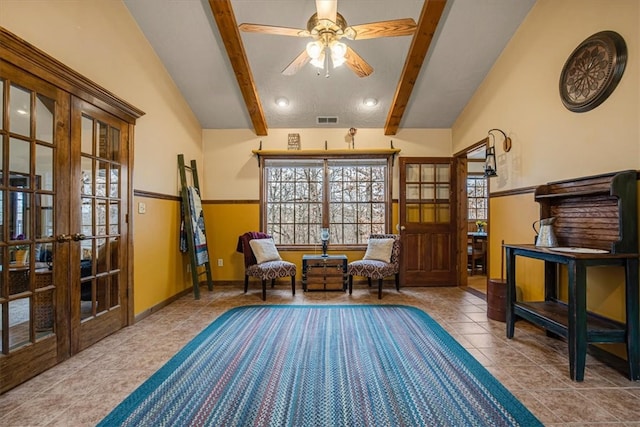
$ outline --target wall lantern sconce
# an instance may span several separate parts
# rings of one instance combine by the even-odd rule
[[[486,155],[485,161],[484,172],[485,177],[493,177],[497,176],[497,169],[495,149],[495,136],[492,132],[498,132],[502,134],[504,138],[503,145],[503,150],[506,152],[510,151],[512,143],[511,139],[500,129],[495,128],[488,131]]]

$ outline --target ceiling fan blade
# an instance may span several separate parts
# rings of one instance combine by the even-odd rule
[[[316,0],[317,17],[319,20],[323,19],[327,19],[335,23],[336,22],[337,8],[337,0]]]
[[[347,51],[345,55],[346,64],[354,73],[360,77],[366,77],[373,73],[373,68],[361,57],[352,49],[347,45]]]
[[[350,28],[354,30],[356,34],[353,38],[355,40],[359,40],[386,37],[402,36],[413,35],[417,27],[416,22],[411,18],[407,18],[403,19],[376,22],[351,26]]]
[[[268,34],[288,36],[302,37],[306,37],[310,36],[309,32],[306,30],[294,28],[274,26],[267,25],[246,23],[241,23],[238,27],[241,31],[248,32]]]
[[[309,62],[310,58],[304,49],[301,54],[292,61],[281,73],[288,76],[296,74],[297,72]]]

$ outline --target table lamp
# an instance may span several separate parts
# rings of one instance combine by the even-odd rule
[[[321,237],[322,243],[322,255],[323,257],[327,257],[327,251],[328,243],[330,235],[329,230],[328,228],[321,228],[320,239]]]

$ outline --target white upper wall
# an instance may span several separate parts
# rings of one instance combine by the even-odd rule
[[[135,128],[135,148],[134,189],[173,195],[177,195],[179,188],[177,154],[184,153],[187,160],[195,159],[201,166],[202,162],[202,135],[199,123],[122,1],[105,0],[97,1],[75,0],[0,0],[0,25],[146,113],[137,122]]]
[[[302,150],[317,149],[324,149],[326,140],[328,149],[347,149],[350,139],[347,134],[349,129],[271,129],[268,136],[259,137],[247,130],[209,130],[203,130],[205,171],[204,178],[204,199],[215,200],[259,200],[259,169],[257,160],[251,151],[258,149],[261,141],[263,150],[287,150],[288,133],[299,133]],[[450,157],[452,152],[451,147],[451,129],[440,129],[422,130],[412,129],[402,130],[395,136],[384,136],[382,129],[358,129],[355,138],[355,149],[373,149],[390,148],[392,140],[395,148],[401,149],[400,156]],[[398,182],[399,174],[396,160],[394,164],[394,180],[393,197],[398,198]]]
[[[490,180],[491,192],[537,185],[552,181],[628,169],[640,169],[640,72],[639,68],[640,48],[640,0],[538,0],[476,93],[452,128],[454,153],[484,138],[490,128],[500,128],[513,139],[513,149],[508,153],[503,153],[501,137],[497,142],[498,177]],[[559,77],[565,62],[570,54],[585,38],[604,30],[613,30],[622,35],[628,47],[628,60],[624,74],[616,89],[604,103],[589,112],[575,113],[564,108],[559,95]]]

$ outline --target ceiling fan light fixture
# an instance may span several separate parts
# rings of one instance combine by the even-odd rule
[[[312,58],[310,61],[311,64],[316,67],[321,69],[324,68],[325,60],[325,55],[322,51],[319,57],[314,59]]]
[[[334,67],[338,67],[342,65],[346,60],[345,56],[347,51],[346,44],[334,40],[329,45],[331,52],[331,56],[332,62]]]
[[[306,51],[308,55],[312,60],[316,60],[320,58],[321,54],[322,56],[324,52],[324,44],[319,40],[315,40],[317,41],[309,42],[306,47]]]

